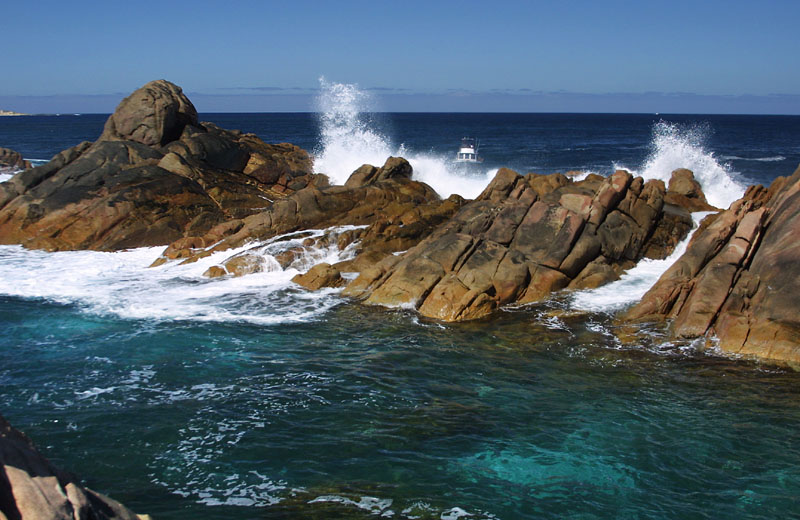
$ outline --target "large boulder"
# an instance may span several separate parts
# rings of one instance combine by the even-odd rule
[[[53,466],[35,447],[32,442],[26,435],[12,427],[4,417],[0,416],[0,496],[0,519],[28,519],[75,520],[91,519],[98,520],[143,520],[147,515],[137,515],[118,502],[83,486],[75,477]]]
[[[668,190],[666,194],[665,201],[693,212],[700,211],[718,211],[718,209],[710,205],[707,201],[700,184],[695,178],[693,171],[683,168],[673,170],[668,186]]]
[[[800,366],[800,260],[800,168],[790,178],[777,178],[768,189],[754,185],[726,211],[706,218],[692,239],[685,254],[669,268],[640,301],[622,316],[622,320],[636,322],[669,319],[669,332],[678,339],[704,338],[724,351]]]
[[[168,244],[183,237],[201,235],[228,221],[254,215],[305,186],[325,182],[312,174],[311,156],[299,148],[288,144],[268,145],[252,134],[224,130],[210,123],[198,122],[195,109],[179,87],[162,80],[146,84],[121,102],[96,143],[83,143],[58,154],[47,164],[22,172],[0,186],[0,243],[52,250],[85,249],[108,250]]]
[[[178,139],[187,125],[197,125],[198,121],[196,109],[178,86],[164,80],[157,80],[148,83],[135,91],[121,102],[106,123],[100,140],[125,140],[134,141],[148,146],[163,145]]]
[[[673,227],[676,221],[684,220],[684,237],[692,222],[687,211],[664,211],[665,186],[661,181],[644,181],[620,170],[607,178],[591,175],[578,183],[561,174],[522,176],[511,170],[501,169],[479,197],[461,208],[456,215],[437,229],[427,238],[398,258],[388,258],[362,273],[344,289],[344,294],[371,304],[417,309],[422,315],[446,321],[458,321],[480,318],[503,304],[536,302],[563,288],[580,289],[594,287],[615,279],[650,251],[662,252],[675,246],[669,233],[654,233],[660,226]]]

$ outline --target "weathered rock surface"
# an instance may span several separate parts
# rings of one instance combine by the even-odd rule
[[[29,169],[31,166],[30,162],[26,161],[18,152],[10,149],[0,147],[0,171],[11,171]]]
[[[29,438],[14,428],[0,415],[0,510],[0,518],[10,520],[21,519],[76,520],[140,520],[150,517],[137,515],[121,504],[110,498],[82,486],[75,477],[56,468],[38,452]]]
[[[423,241],[400,257],[390,257],[364,271],[344,289],[344,294],[372,304],[413,308],[425,316],[447,321],[469,320],[485,316],[502,304],[537,302],[564,288],[591,288],[618,278],[620,272],[632,266],[650,250],[660,252],[670,249],[670,232],[655,233],[659,226],[674,227],[674,221],[683,219],[687,231],[692,226],[689,212],[674,207],[668,212],[664,211],[665,188],[663,182],[653,180],[646,183],[624,171],[617,171],[607,179],[593,174],[578,183],[561,174],[524,176],[502,168],[478,199],[463,206],[457,214]]]
[[[215,252],[236,248],[300,230],[330,228],[336,226],[360,226],[335,237],[340,250],[357,241],[356,258],[335,267],[343,271],[359,271],[394,252],[403,251],[417,244],[435,228],[453,215],[465,201],[456,195],[443,201],[427,184],[411,180],[412,168],[405,159],[390,157],[381,168],[365,165],[355,171],[344,186],[325,186],[311,185],[283,199],[277,201],[267,210],[245,218],[231,221],[212,229],[205,235],[181,239],[171,244],[155,264],[174,259],[191,262]],[[285,268],[301,251],[287,251],[275,259]],[[206,273],[210,276],[233,272],[227,267],[227,259],[226,265]],[[310,243],[307,247],[318,247],[321,243]],[[363,176],[364,171],[372,171],[371,175]]]
[[[309,290],[317,290],[327,287],[341,287],[346,283],[339,270],[327,263],[321,263],[313,267],[306,273],[299,274],[292,278],[292,281]]]
[[[677,338],[717,338],[719,347],[724,351],[800,366],[800,230],[800,168],[790,178],[777,178],[767,190],[761,186],[751,186],[743,198],[737,201],[726,211],[707,217],[693,237],[685,254],[666,272],[637,305],[628,310],[622,318],[627,321],[671,320],[670,333]]]
[[[253,135],[220,129],[213,124],[198,122],[196,111],[179,87],[162,80],[147,84],[122,101],[108,121],[100,138],[94,143],[86,142],[58,154],[48,163],[19,174],[0,186],[0,243],[52,250],[82,249],[113,250],[143,246],[166,245],[182,237],[202,235],[224,222],[258,213],[278,199],[323,179],[312,175],[312,161],[306,152],[290,144],[268,145]]]
[[[710,205],[707,201],[700,184],[695,178],[693,172],[687,169],[682,168],[673,171],[668,186],[668,190],[665,197],[665,202],[673,205],[682,207],[692,212],[701,211],[718,211],[718,209]]]

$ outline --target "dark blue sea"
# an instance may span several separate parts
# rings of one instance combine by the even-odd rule
[[[669,263],[645,262],[612,289],[557,295],[544,304],[504,310],[476,323],[446,324],[419,319],[413,312],[360,306],[341,299],[336,289],[307,294],[289,282],[292,276],[314,262],[344,253],[326,249],[290,268],[233,279],[204,279],[206,264],[147,268],[161,248],[110,253],[82,252],[47,253],[3,245],[0,256],[0,413],[31,436],[54,463],[79,475],[87,485],[157,519],[344,518],[451,519],[767,519],[800,517],[800,373],[666,341],[656,328],[640,346],[621,345],[613,335],[613,314],[640,296]],[[712,200],[727,206],[747,186],[791,174],[800,162],[800,117],[767,116],[563,114],[368,114],[346,103],[333,104],[321,114],[200,114],[203,120],[257,134],[267,142],[292,142],[314,153],[316,168],[339,182],[363,162],[381,163],[391,154],[409,157],[417,175],[441,192],[475,196],[501,165],[523,172],[589,171],[606,174],[623,167],[649,178],[667,178],[677,166],[693,169]],[[63,149],[98,137],[107,115],[0,117],[0,146],[16,149],[29,159],[45,160]],[[451,161],[463,136],[478,137],[484,163],[466,168]]]

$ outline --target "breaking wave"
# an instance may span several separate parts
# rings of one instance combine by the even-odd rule
[[[625,272],[618,280],[595,289],[576,292],[571,297],[571,303],[574,309],[596,312],[613,312],[641,299],[667,269],[684,254],[694,231],[692,231],[676,247],[672,254],[664,260],[643,259],[634,267]],[[701,220],[712,212],[697,212],[692,214],[694,222],[694,228],[696,231]]]
[[[321,92],[317,100],[320,130],[320,143],[314,154],[315,171],[327,174],[334,184],[344,184],[352,172],[363,164],[382,166],[389,156],[401,156],[409,161],[414,171],[413,178],[428,184],[443,198],[455,193],[467,198],[475,198],[495,175],[496,169],[467,170],[447,156],[421,152],[406,148],[403,144],[395,145],[390,138],[378,131],[370,115],[376,103],[371,96],[354,84],[334,83],[320,77]]]
[[[659,179],[668,184],[672,173],[675,169],[684,168],[691,170],[702,187],[708,201],[713,206],[725,209],[744,194],[745,187],[734,179],[734,174],[729,165],[718,161],[713,152],[707,149],[706,141],[710,131],[709,125],[695,125],[687,126],[661,121],[652,126],[651,151],[640,168],[636,171],[618,164],[614,166],[626,169],[646,179]]]
[[[37,250],[28,250],[18,246],[0,246],[0,279],[7,281],[0,286],[0,295],[43,299],[62,304],[73,305],[93,314],[112,315],[128,319],[211,321],[222,322],[246,322],[265,325],[280,323],[312,321],[340,302],[337,289],[309,292],[301,289],[290,279],[320,262],[335,263],[355,256],[352,246],[339,251],[335,238],[338,233],[350,230],[355,226],[343,226],[324,230],[312,230],[280,236],[261,243],[251,243],[242,248],[217,253],[193,263],[182,265],[177,260],[158,267],[148,267],[159,255],[164,248],[142,248],[118,252],[72,251],[54,253]],[[203,275],[207,269],[241,253],[259,256],[263,262],[263,271],[240,277],[228,276],[211,279]],[[276,254],[290,250],[297,252],[293,260],[284,268],[274,259]],[[330,237],[324,246],[307,246],[308,239]]]

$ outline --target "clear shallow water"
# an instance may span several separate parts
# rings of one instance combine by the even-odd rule
[[[0,342],[0,405],[10,420],[30,433],[52,458],[133,507],[165,518],[264,518],[331,513],[327,508],[338,504],[344,513],[369,513],[364,509],[318,500],[327,496],[372,505],[373,512],[411,518],[416,504],[423,504],[435,519],[458,508],[479,518],[775,518],[800,512],[800,449],[796,440],[800,414],[799,375],[704,355],[654,343],[646,348],[622,348],[607,337],[608,318],[601,314],[561,319],[557,328],[547,307],[504,313],[489,322],[455,325],[420,323],[409,314],[348,305],[337,306],[315,322],[262,326],[237,323],[155,322],[148,320],[115,320],[82,312],[73,306],[4,297],[0,299],[5,331]]]
[[[147,269],[160,249],[113,253],[45,253],[0,246],[0,412],[33,437],[54,462],[79,474],[87,484],[157,518],[779,518],[800,515],[800,374],[694,351],[691,346],[666,343],[656,329],[636,344],[622,346],[613,334],[613,312],[637,298],[669,263],[645,263],[610,289],[558,296],[544,305],[504,311],[479,323],[444,325],[418,319],[414,314],[349,305],[334,290],[311,295],[290,284],[291,276],[314,262],[348,253],[317,250],[291,267],[233,280],[204,280],[205,263]],[[318,165],[334,177],[397,152],[410,158],[418,175],[441,191],[478,192],[498,166],[537,172],[589,170],[604,174],[623,166],[649,178],[665,178],[674,167],[692,167],[708,192],[724,202],[736,197],[745,184],[791,174],[800,159],[800,117],[523,114],[363,114],[358,95],[344,86],[320,101],[326,117],[309,114],[208,114],[200,118],[258,134],[267,141],[291,141],[314,152]],[[20,150],[26,158],[41,159],[100,134],[106,115],[0,118],[0,145]],[[485,164],[461,171],[448,162],[463,135],[480,137]],[[281,244],[265,242],[255,249],[268,260]]]

